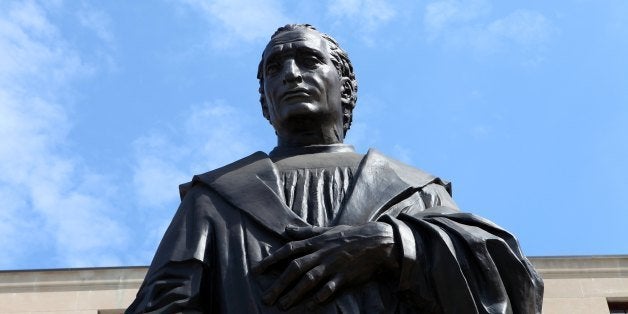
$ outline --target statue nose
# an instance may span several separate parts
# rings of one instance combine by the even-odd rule
[[[301,72],[298,66],[295,61],[295,60],[290,59],[292,60],[286,60],[286,63],[284,67],[285,71],[284,79],[283,80],[284,84],[289,83],[298,83],[302,82],[302,79]]]

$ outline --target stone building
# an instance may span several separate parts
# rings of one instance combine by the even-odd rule
[[[112,267],[108,268],[90,268],[12,271],[0,271],[0,313],[75,314],[120,314],[133,299],[147,271],[147,267]],[[628,255],[622,256],[535,257],[530,259],[545,280],[544,314],[589,314],[628,313]]]

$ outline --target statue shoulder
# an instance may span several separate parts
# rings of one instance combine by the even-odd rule
[[[268,155],[260,151],[255,152],[255,153],[226,165],[204,173],[193,176],[192,180],[186,183],[179,185],[180,198],[183,199],[189,190],[194,186],[200,183],[208,184],[225,175],[246,171],[249,166],[263,159],[268,159]]]
[[[451,196],[451,183],[425,171],[385,155],[376,149],[371,148],[367,154],[367,158],[381,162],[386,162],[392,171],[402,180],[415,187],[420,188],[432,183],[442,185]]]

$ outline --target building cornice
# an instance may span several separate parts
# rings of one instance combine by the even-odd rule
[[[0,271],[0,293],[5,293],[57,291],[72,291],[126,289],[137,289],[141,285],[148,268],[144,266],[126,267],[78,268],[59,269],[25,270]],[[546,279],[589,278],[628,278],[628,255],[615,255],[613,256],[569,256],[547,257],[530,257],[529,259],[541,276]]]
[[[586,278],[623,278],[628,277],[628,255],[608,255],[604,256],[568,256],[546,257],[529,257],[529,259],[535,267],[535,268],[544,279]]]
[[[130,289],[137,289],[141,284],[147,271],[147,267],[108,267],[104,268],[88,268],[66,269],[34,270],[0,271],[0,293],[15,292],[13,293],[24,292],[68,291],[103,290]]]

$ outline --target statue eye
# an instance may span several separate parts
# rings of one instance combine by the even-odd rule
[[[307,67],[313,68],[317,66],[321,63],[319,59],[316,57],[312,55],[306,55],[301,58],[301,63]]]
[[[279,71],[280,67],[278,63],[276,62],[271,62],[267,64],[266,67],[265,71],[267,75],[271,75],[275,74]]]

